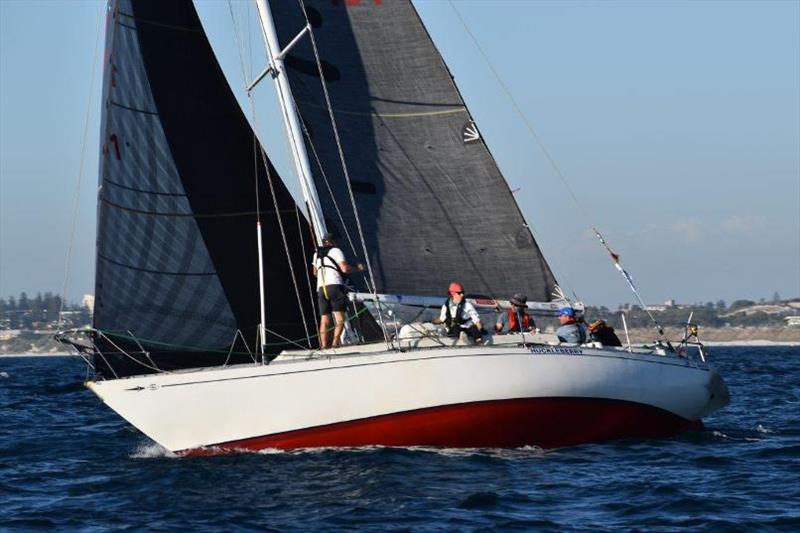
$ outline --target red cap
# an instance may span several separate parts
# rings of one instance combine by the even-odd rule
[[[464,292],[463,286],[459,283],[457,282],[453,282],[449,284],[448,292],[451,294],[455,293]]]

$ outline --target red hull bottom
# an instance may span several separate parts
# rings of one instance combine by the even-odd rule
[[[625,401],[581,398],[539,398],[535,399],[503,400],[444,406],[386,415],[221,443],[208,448],[185,450],[181,455],[193,456],[272,448],[283,449],[325,447],[355,447],[377,445],[401,447],[422,446],[461,448],[511,448],[533,445],[544,448],[551,448],[623,438],[661,438],[676,435],[690,429],[702,429],[702,421],[690,421],[659,408]]]

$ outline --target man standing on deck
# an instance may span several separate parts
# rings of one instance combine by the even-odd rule
[[[364,271],[364,267],[361,263],[354,267],[350,266],[345,259],[343,252],[337,247],[333,234],[329,233],[323,237],[322,246],[314,253],[312,261],[313,273],[317,278],[318,303],[320,315],[320,349],[326,349],[330,347],[336,348],[340,346],[340,340],[344,328],[347,299],[344,280],[344,276],[351,273]],[[330,318],[332,312],[335,322],[332,343],[328,342],[328,332],[330,328]]]

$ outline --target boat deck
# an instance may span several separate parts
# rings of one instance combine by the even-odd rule
[[[364,344],[345,345],[340,347],[323,350],[284,350],[272,361],[283,361],[299,358],[369,355],[398,350],[403,351],[413,351],[421,349],[465,347],[477,346],[463,335],[458,338],[443,336],[423,335],[413,338],[402,338],[398,341],[393,341],[390,346],[383,342]],[[556,334],[538,333],[490,335],[482,346],[493,347],[531,345],[577,347],[578,345],[560,342]],[[596,342],[589,342],[579,346],[593,348],[602,348],[606,350],[630,351],[632,353],[666,355],[650,347],[615,347],[605,346]]]

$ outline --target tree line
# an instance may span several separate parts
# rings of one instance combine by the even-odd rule
[[[51,292],[37,293],[35,297],[30,298],[24,290],[18,297],[11,296],[7,298],[0,298],[0,329],[46,329],[54,327],[59,319],[59,313],[62,309],[62,299],[60,295]],[[77,326],[89,324],[91,320],[91,312],[84,304],[65,303],[63,307],[64,315],[64,324],[68,326]]]
[[[715,303],[710,301],[704,304],[683,305],[668,307],[664,310],[651,312],[661,325],[667,327],[682,327],[692,315],[691,322],[706,327],[783,327],[786,323],[784,319],[787,313],[768,313],[758,310],[747,313],[736,313],[736,311],[764,303],[750,300],[736,300],[729,306],[722,300]],[[586,320],[590,321],[601,318],[615,328],[619,329],[623,327],[621,315],[625,313],[625,318],[629,328],[643,328],[652,327],[652,322],[646,311],[638,306],[622,307],[613,311],[604,306],[600,307],[588,306],[585,314]]]

